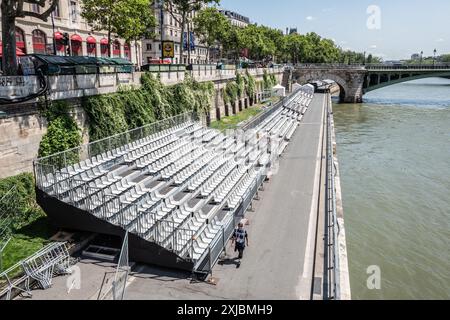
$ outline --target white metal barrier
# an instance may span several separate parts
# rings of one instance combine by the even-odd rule
[[[22,262],[22,266],[27,276],[36,280],[43,290],[51,287],[53,275],[67,274],[70,273],[70,255],[65,242],[56,242],[48,245],[37,252]]]

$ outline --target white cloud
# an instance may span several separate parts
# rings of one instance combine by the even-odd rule
[[[377,47],[378,46],[374,44],[369,47],[372,49],[376,49]]]
[[[316,18],[312,16],[308,16],[307,15],[306,20],[311,21],[315,20]]]
[[[373,53],[373,56],[375,56],[379,57],[383,59],[387,59],[388,57],[388,55],[383,53]]]
[[[347,41],[341,41],[340,44],[344,45],[348,43]]]
[[[442,38],[440,38],[435,41],[437,42],[442,42],[446,41]]]

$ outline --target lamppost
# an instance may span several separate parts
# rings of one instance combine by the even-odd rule
[[[52,27],[53,37],[53,53],[56,57],[57,53],[56,46],[55,27],[54,14],[52,11],[51,16]]]
[[[423,51],[421,51],[420,58],[420,64],[422,64],[423,60]]]
[[[165,59],[164,58],[164,50],[163,46],[164,36],[164,0],[160,0],[159,4],[160,14],[160,25],[161,43],[161,60]]]
[[[366,65],[366,51],[364,51],[363,65]]]
[[[437,51],[438,50],[434,49],[434,54],[433,63],[433,67],[435,67],[436,61],[436,55]]]

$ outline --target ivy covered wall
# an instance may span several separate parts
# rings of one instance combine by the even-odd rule
[[[102,139],[115,134],[136,128],[170,117],[186,112],[193,111],[203,114],[209,111],[212,105],[214,93],[214,86],[212,82],[199,83],[188,77],[184,82],[171,86],[164,86],[156,76],[150,73],[146,73],[141,77],[142,86],[140,89],[130,88],[126,88],[117,93],[87,98],[83,103],[83,107],[87,112],[89,119],[89,132],[91,141]]]

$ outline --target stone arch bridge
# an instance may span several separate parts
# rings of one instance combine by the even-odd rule
[[[302,84],[312,81],[329,79],[334,81],[340,86],[340,101],[348,103],[360,103],[363,99],[363,95],[368,92],[388,86],[408,81],[431,77],[441,77],[450,78],[450,64],[424,65],[370,65],[308,64],[296,66],[292,73],[292,81]]]

